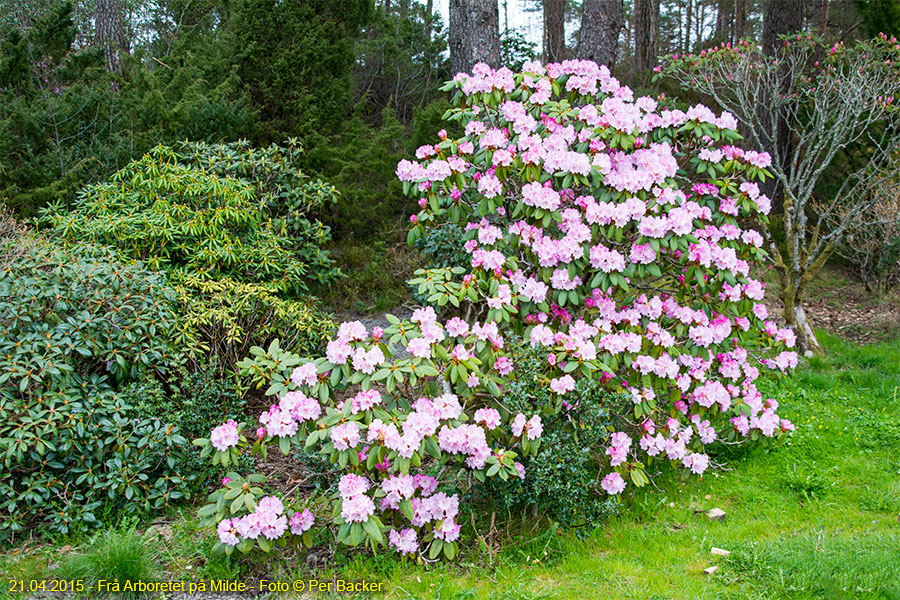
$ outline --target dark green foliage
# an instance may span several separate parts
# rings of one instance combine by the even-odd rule
[[[128,395],[134,399],[134,407],[140,414],[148,416],[154,415],[165,421],[177,423],[183,435],[190,440],[209,435],[212,429],[229,419],[241,420],[246,414],[246,400],[235,392],[233,382],[214,376],[211,372],[200,371],[191,373],[181,371],[176,378],[170,378],[171,390],[168,394],[161,383],[154,379],[147,379],[132,384],[127,391]]]
[[[887,242],[880,250],[876,266],[876,275],[885,279],[888,285],[896,285],[900,262],[900,237],[896,237],[885,241]]]
[[[575,529],[579,536],[589,534],[607,515],[615,513],[616,505],[600,487],[608,437],[612,431],[614,407],[628,400],[605,390],[600,380],[584,378],[577,380],[576,389],[566,395],[567,406],[553,418],[545,416],[544,430],[538,454],[523,461],[526,471],[526,479],[503,482],[490,481],[485,485],[491,498],[510,508],[524,511],[534,507],[563,527]],[[548,381],[541,379],[539,366],[547,357],[538,349],[533,349],[519,340],[512,340],[511,351],[516,369],[516,380],[504,390],[504,405],[512,412],[535,413],[556,404],[558,396],[550,391]]]
[[[76,33],[71,17],[71,6],[61,4],[37,17],[31,28],[6,30],[0,42],[0,158],[0,198],[6,198],[12,208],[25,215],[51,200],[65,198],[82,181],[98,176],[110,158],[110,144],[100,144],[99,139],[110,133],[106,128],[112,106],[109,90],[114,80],[103,71],[101,54],[92,51],[70,52]]]
[[[137,415],[122,384],[149,372],[168,373],[178,361],[174,293],[161,274],[146,270],[138,264],[120,264],[110,251],[87,245],[66,251],[44,241],[18,236],[0,241],[0,328],[0,414],[5,415],[0,425],[0,539],[34,525],[59,533],[81,531],[97,523],[100,511],[110,510],[137,513],[158,509],[183,496],[177,467],[184,458],[185,440],[174,425]]]
[[[277,141],[289,135],[305,135],[324,127],[334,127],[345,119],[352,100],[352,70],[354,62],[354,41],[361,25],[368,19],[372,10],[372,0],[316,0],[279,2],[275,0],[239,0],[233,3],[228,27],[232,38],[233,60],[251,103],[260,118],[258,139]]]
[[[447,46],[439,15],[435,14],[426,20],[425,6],[417,2],[401,0],[400,6],[390,11],[376,10],[368,21],[356,43],[356,97],[360,99],[365,114],[377,115],[386,107],[391,107],[405,124],[409,122],[415,110],[435,99],[438,85],[451,76],[444,51]]]
[[[870,37],[875,37],[881,32],[890,37],[900,35],[900,0],[855,0],[856,5],[864,21],[866,31]]]
[[[331,181],[341,192],[341,198],[333,207],[327,218],[337,237],[371,237],[390,219],[411,210],[411,201],[402,195],[402,188],[395,174],[396,164],[404,155],[404,127],[397,119],[393,109],[383,110],[381,127],[372,127],[358,114],[346,122],[339,134],[327,137],[315,134],[306,139],[310,149],[308,153],[308,167]]]
[[[520,72],[525,61],[532,60],[538,57],[537,44],[528,40],[524,34],[519,30],[515,29],[508,29],[502,33],[500,41],[501,60],[503,64],[515,72]]]
[[[135,378],[148,370],[164,372],[177,362],[178,348],[173,342],[176,325],[175,294],[162,274],[146,270],[138,264],[121,264],[110,250],[86,244],[65,251],[48,242],[24,236],[4,241],[0,247],[5,269],[0,274],[0,320],[3,335],[0,339],[0,356],[5,364],[0,371],[0,384],[12,394],[33,399],[50,392],[63,393],[70,389],[72,377],[98,376],[116,383]]]
[[[598,468],[604,448],[602,444],[608,434],[604,427],[585,424],[582,420],[583,426],[579,440],[569,432],[554,431],[544,437],[539,454],[526,463],[526,479],[523,483],[521,495],[515,499],[521,506],[536,505],[553,520],[565,528],[575,528],[579,537],[589,534],[607,516],[616,512],[617,505],[600,487],[601,474]]]
[[[101,180],[153,146],[186,138],[197,140],[234,140],[252,130],[252,117],[222,44],[197,43],[195,36],[174,41],[171,54],[156,62],[141,49],[125,60],[125,77],[107,74],[102,53],[75,40],[79,37],[70,3],[52,2],[49,9],[34,14],[27,27],[12,22],[0,27],[0,194],[19,215],[29,216],[51,201],[65,202],[86,183]]]
[[[434,143],[437,132],[443,129],[447,131],[448,137],[456,139],[464,134],[461,124],[457,121],[444,121],[444,115],[451,107],[449,100],[444,96],[414,110],[410,136],[406,147],[408,155],[413,155],[416,149],[422,145]]]
[[[465,238],[465,233],[456,223],[449,223],[442,226],[429,229],[425,235],[415,241],[415,246],[428,260],[428,268],[461,267],[468,267],[471,263],[470,255],[466,252],[462,242]]]

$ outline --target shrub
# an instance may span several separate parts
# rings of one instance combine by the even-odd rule
[[[123,257],[143,261],[152,268],[166,270],[177,291],[184,315],[182,340],[193,357],[224,372],[254,343],[267,343],[275,336],[290,340],[311,352],[330,332],[331,323],[306,293],[309,283],[331,283],[341,275],[321,246],[329,240],[329,232],[320,222],[307,220],[303,215],[335,200],[334,188],[320,182],[308,182],[296,167],[300,149],[292,141],[288,146],[253,149],[241,143],[224,145],[186,144],[181,152],[160,146],[115,174],[108,182],[86,187],[69,212],[56,205],[43,214],[41,224],[55,228],[68,242],[104,244],[115,248]]]
[[[237,393],[233,382],[215,376],[208,372],[189,372],[185,369],[180,369],[175,377],[168,378],[172,389],[167,390],[157,379],[149,378],[131,384],[125,391],[126,396],[134,399],[134,408],[138,414],[145,416],[155,416],[166,422],[177,423],[182,435],[191,439],[207,434],[211,428],[225,420],[238,417],[246,409],[246,400],[241,394]]]
[[[404,127],[393,108],[387,107],[381,113],[381,122],[377,127],[369,124],[356,110],[352,118],[346,120],[337,134],[327,136],[316,132],[307,139],[310,146],[309,167],[337,184],[342,192],[342,200],[331,207],[328,221],[334,228],[337,239],[359,239],[378,238],[384,229],[409,210],[409,200],[405,198],[393,173],[394,166],[403,154]]]
[[[87,245],[66,251],[40,239],[21,237],[0,241],[0,257],[14,255],[0,276],[0,411],[5,417],[0,425],[0,453],[2,457],[0,538],[6,538],[29,526],[38,525],[59,533],[83,530],[97,523],[99,511],[110,509],[137,512],[163,507],[184,494],[177,488],[182,480],[175,467],[183,457],[184,440],[176,427],[155,419],[141,418],[129,407],[130,399],[120,392],[126,382],[146,374],[171,372],[178,363],[174,293],[162,275],[135,264],[119,264],[108,250]]]
[[[637,98],[595,63],[572,61],[545,67],[529,62],[521,74],[477,64],[474,75],[459,75],[447,88],[457,90],[447,119],[465,124],[465,137],[453,140],[442,130],[437,144],[418,149],[419,164],[401,160],[397,170],[406,190],[419,197],[421,211],[412,217],[411,244],[435,224],[455,222],[464,230],[471,263],[461,281],[453,280],[453,268],[420,271],[421,287],[442,306],[471,307],[472,323],[457,317],[441,322],[433,308],[417,309],[408,321],[389,316],[390,327],[369,332],[360,322],[343,323],[321,359],[279,366],[268,391],[280,399],[258,418],[262,426],[246,436],[250,423],[227,422],[197,442],[216,464],[230,464],[248,448],[265,456],[271,443],[288,455],[297,444],[318,449],[343,471],[336,493],[315,500],[315,514],[300,511],[310,502],[266,496],[258,474],[227,483],[200,512],[217,524],[221,547],[270,550],[276,544],[307,542],[314,523],[334,527],[338,544],[393,547],[403,554],[454,557],[457,551],[459,498],[437,489],[464,488],[470,482],[527,476],[518,458],[539,453],[544,425],[572,409],[569,400],[580,379],[597,380],[606,391],[627,393],[627,404],[606,400],[602,408],[610,414],[600,488],[615,499],[628,487],[649,484],[645,466],[655,461],[674,464],[688,473],[703,474],[710,464],[704,447],[720,438],[735,440],[777,438],[794,428],[756,388],[761,366],[778,374],[796,365],[793,333],[766,321],[762,282],[751,277],[750,266],[763,266],[760,236],[748,227],[765,219],[769,201],[749,179],[765,176],[768,157],[732,147],[734,119],[698,105],[687,112],[660,110],[651,98]],[[505,404],[511,374],[522,368],[509,355],[509,335],[515,331],[547,357],[534,381],[536,411],[519,412]]]
[[[606,516],[616,509],[616,504],[600,486],[611,432],[624,424],[616,422],[611,415],[622,415],[631,397],[608,391],[602,378],[579,378],[573,390],[566,394],[564,409],[545,424],[541,447],[536,454],[522,460],[528,477],[504,481],[490,480],[480,495],[515,510],[537,509],[566,529],[574,528],[579,536],[589,533]],[[538,348],[534,348],[517,337],[510,337],[509,355],[516,368],[504,390],[503,403],[513,412],[533,413],[560,400],[547,386],[536,385],[542,378],[547,355]]]
[[[418,254],[405,245],[405,227],[402,223],[394,224],[394,231],[384,231],[382,239],[366,241],[347,237],[332,248],[332,252],[346,276],[339,285],[317,289],[317,294],[330,307],[337,311],[351,310],[363,314],[373,311],[388,311],[409,299],[404,282],[422,262]],[[288,340],[284,340],[285,347],[295,347]]]
[[[465,233],[456,223],[449,223],[441,227],[436,227],[427,231],[423,236],[415,241],[415,246],[422,254],[428,258],[430,267],[467,267],[471,261],[467,252],[457,243],[464,237]]]

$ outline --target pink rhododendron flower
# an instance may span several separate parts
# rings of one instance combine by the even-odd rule
[[[575,386],[575,381],[573,377],[567,374],[561,377],[550,380],[550,387],[553,391],[555,393],[559,395],[563,395],[570,391],[574,390]]]
[[[348,522],[366,522],[375,511],[375,506],[373,501],[369,496],[363,495],[359,495],[342,499],[341,512],[341,517]]]
[[[234,521],[231,519],[225,519],[218,524],[217,529],[218,539],[224,544],[230,546],[236,546],[240,541],[237,530],[234,525]]]
[[[289,522],[290,530],[293,535],[300,535],[312,528],[315,519],[311,511],[306,509],[302,512],[295,512]]]
[[[610,495],[616,495],[621,493],[626,488],[626,483],[622,477],[617,472],[613,472],[605,476],[601,482],[601,488]]]
[[[310,362],[295,368],[291,374],[291,381],[298,386],[302,385],[313,386],[317,384],[317,372],[315,364]]]
[[[338,425],[332,428],[330,435],[331,440],[336,450],[341,451],[356,447],[360,440],[359,428],[356,422],[349,421],[341,425]]]
[[[225,423],[213,429],[210,436],[210,441],[215,448],[220,451],[224,451],[237,445],[239,441],[239,433],[236,421],[230,420]]]
[[[395,548],[401,554],[414,554],[418,549],[418,544],[416,531],[411,528],[406,528],[401,531],[391,530],[388,537],[390,546]]]

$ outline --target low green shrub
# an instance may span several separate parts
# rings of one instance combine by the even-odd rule
[[[355,311],[361,314],[373,312],[382,313],[391,310],[409,299],[405,282],[420,261],[420,255],[411,249],[397,236],[392,236],[390,231],[385,231],[381,239],[366,242],[351,238],[343,240],[333,247],[333,254],[345,276],[337,285],[320,288],[316,293],[337,311]],[[287,338],[282,338],[286,345],[294,347]]]
[[[468,267],[471,263],[471,258],[459,241],[465,238],[465,231],[455,223],[449,223],[440,227],[436,227],[427,231],[423,236],[415,241],[415,246],[428,260],[428,267],[433,268],[458,267]]]
[[[38,526],[59,534],[84,530],[97,523],[103,511],[122,510],[129,514],[161,508],[184,495],[178,466],[185,456],[185,440],[176,426],[141,416],[130,407],[134,399],[125,392],[128,382],[144,375],[171,373],[180,361],[176,338],[175,294],[162,274],[147,270],[138,264],[121,264],[110,251],[89,245],[67,249],[27,236],[10,236],[0,244],[0,323],[0,447],[0,539],[8,538],[27,527]]]
[[[567,529],[574,529],[580,537],[591,532],[607,515],[616,513],[617,505],[600,486],[606,449],[610,434],[614,430],[613,407],[622,405],[629,399],[605,390],[599,378],[583,378],[578,380],[573,391],[566,395],[566,404],[554,419],[545,423],[541,446],[537,454],[522,459],[527,475],[524,479],[511,479],[507,481],[488,479],[480,494],[492,501],[498,501],[506,508],[521,511],[535,510]],[[503,391],[504,404],[510,411],[528,414],[560,402],[559,397],[552,392],[541,374],[547,355],[522,342],[520,338],[512,338],[511,355],[521,367],[517,369],[516,377]]]
[[[342,276],[322,246],[330,240],[329,228],[305,216],[337,198],[334,188],[319,181],[309,181],[298,168],[300,148],[292,141],[285,147],[252,148],[243,143],[217,145],[185,144],[180,150],[159,146],[113,175],[109,181],[84,188],[68,212],[58,204],[43,212],[39,225],[52,228],[71,244],[94,243],[112,247],[125,259],[144,261],[149,267],[167,271],[181,306],[182,332],[179,341],[198,364],[224,375],[252,344],[267,344],[276,337],[291,341],[295,346],[312,352],[331,333],[332,323],[307,293],[310,284],[328,285]]]
[[[246,409],[246,401],[243,395],[236,393],[233,382],[216,377],[206,371],[190,372],[185,369],[180,371],[176,377],[170,378],[170,390],[157,380],[150,378],[131,384],[126,393],[134,399],[134,408],[139,414],[147,416],[154,415],[168,422],[178,423],[182,435],[189,439],[208,435],[211,429],[227,419],[240,417]]]

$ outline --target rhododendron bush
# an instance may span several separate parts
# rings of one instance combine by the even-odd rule
[[[433,306],[418,309],[409,319],[369,331],[359,322],[343,323],[323,357],[307,361],[275,349],[255,349],[252,365],[268,364],[274,404],[252,424],[225,423],[199,443],[215,462],[230,466],[248,448],[265,456],[270,444],[287,454],[302,447],[318,449],[344,472],[332,496],[305,500],[264,496],[261,476],[232,474],[203,510],[227,550],[294,542],[311,543],[314,526],[331,527],[337,542],[388,547],[404,555],[455,556],[460,529],[460,497],[452,491],[489,478],[528,478],[524,463],[539,450],[543,429],[578,413],[579,403],[566,401],[580,378],[594,378],[625,401],[608,409],[614,424],[600,453],[606,464],[597,490],[612,497],[649,482],[648,466],[667,463],[701,476],[711,464],[705,448],[717,442],[778,438],[794,427],[777,415],[778,403],[761,395],[754,382],[766,371],[785,372],[797,364],[793,333],[767,320],[763,283],[754,276],[766,266],[761,237],[754,227],[764,224],[770,203],[753,182],[767,175],[768,155],[738,149],[734,118],[698,105],[685,111],[661,108],[653,98],[638,98],[593,62],[567,61],[561,64],[526,63],[522,74],[477,64],[472,75],[460,74],[446,88],[456,92],[447,119],[462,121],[466,135],[452,140],[443,131],[434,145],[419,148],[416,162],[402,160],[396,172],[422,209],[411,217],[411,244],[432,227],[461,226],[471,268],[424,269],[413,282]],[[507,341],[513,332],[547,355],[543,370],[532,385],[550,392],[546,404],[527,414],[504,407],[503,392],[517,374]],[[449,305],[457,316],[442,319],[434,308]]]

